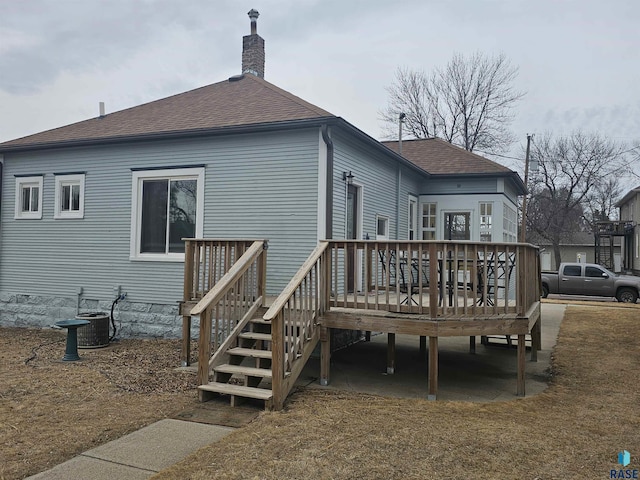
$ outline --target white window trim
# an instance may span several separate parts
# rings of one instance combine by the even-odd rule
[[[408,213],[407,220],[407,239],[410,239],[411,235],[411,224],[413,221],[413,240],[418,240],[421,235],[421,229],[418,227],[419,223],[419,219],[421,219],[421,212],[419,212],[419,206],[418,197],[412,195],[408,195],[408,199],[407,212]],[[413,203],[413,219],[411,213],[411,206]]]
[[[54,219],[73,219],[84,218],[84,202],[85,180],[85,174],[71,174],[67,175],[55,175],[55,208]],[[79,211],[62,211],[61,201],[62,189],[63,184],[72,185],[79,185],[80,189],[79,204]]]
[[[15,211],[14,219],[42,219],[43,191],[43,176],[32,176],[28,177],[16,177]],[[38,210],[34,212],[23,212],[21,207],[22,201],[22,188],[26,186],[39,186],[38,203]]]
[[[130,259],[134,261],[157,261],[184,262],[185,253],[140,253],[140,230],[142,211],[138,208],[142,201],[142,180],[155,179],[197,179],[196,220],[196,230],[195,236],[202,239],[203,233],[205,167],[197,168],[186,168],[134,171],[132,177],[132,183]]]
[[[389,240],[389,217],[384,215],[376,215],[376,240],[381,241],[385,240]],[[379,235],[378,232],[378,224],[380,220],[384,220],[385,222],[385,234],[383,235]]]

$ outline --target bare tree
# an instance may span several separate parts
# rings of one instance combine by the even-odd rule
[[[623,154],[623,146],[597,135],[588,135],[580,132],[555,138],[549,133],[533,142],[530,160],[538,162],[539,170],[530,183],[531,197],[527,214],[527,228],[552,244],[557,265],[561,262],[560,243],[571,239],[573,233],[580,231],[590,231],[589,222],[594,220],[594,212],[598,209],[600,218],[604,211],[608,216],[613,209],[614,198],[600,198],[607,195],[615,195],[619,190],[614,178],[621,165]]]
[[[399,114],[405,113],[405,132],[416,138],[440,137],[469,151],[478,149],[497,154],[508,149],[514,139],[508,127],[513,119],[513,109],[524,94],[515,90],[513,84],[518,71],[503,54],[491,57],[477,53],[467,58],[460,54],[455,55],[444,69],[436,69],[429,75],[423,72],[400,68],[396,71],[396,79],[387,89],[389,96],[388,106],[381,113],[382,120],[386,123],[389,133],[395,132]]]
[[[617,207],[615,206],[616,202],[623,194],[623,188],[620,182],[620,176],[616,175],[610,175],[597,184],[588,194],[585,200],[586,206],[584,216],[592,231],[595,231],[596,223],[602,221],[608,221],[617,219],[618,215]]]

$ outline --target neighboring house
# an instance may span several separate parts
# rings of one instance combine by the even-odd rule
[[[623,257],[626,270],[630,271],[635,275],[640,275],[640,186],[631,190],[618,201],[615,206],[619,208],[619,217],[621,222],[627,222],[626,227],[626,235],[622,238],[623,244],[622,252],[624,252]]]
[[[561,242],[560,246],[561,262],[571,262],[596,263],[594,236],[592,233],[584,232],[577,232],[571,235],[571,239]],[[528,242],[540,247],[540,255],[541,269],[545,271],[557,270],[560,266],[556,264],[552,243],[530,232],[528,235]]]
[[[167,98],[0,144],[2,168],[0,267],[0,325],[48,325],[86,310],[108,310],[119,291],[127,292],[127,302],[120,302],[118,316],[124,334],[179,335],[181,320],[177,310],[183,287],[184,237],[269,239],[267,293],[278,294],[321,239],[329,238],[516,240],[517,198],[525,189],[517,173],[439,140],[403,141],[403,157],[394,151],[394,142],[380,143],[341,118],[303,100],[264,80],[264,41],[256,34],[254,18],[251,35],[244,37],[243,75]]]

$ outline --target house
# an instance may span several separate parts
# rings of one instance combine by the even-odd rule
[[[217,83],[166,98],[0,144],[2,167],[0,267],[0,325],[50,325],[57,320],[74,317],[80,311],[108,310],[122,292],[128,296],[117,306],[122,335],[176,336],[181,331],[178,301],[182,299],[185,237],[269,239],[267,293],[277,296],[321,239],[441,239],[516,242],[517,198],[525,189],[517,174],[495,163],[436,139],[405,141],[400,156],[396,142],[378,142],[352,124],[264,80],[264,41],[256,32],[257,11],[251,19],[251,34],[244,37],[242,74]],[[355,270],[353,282],[363,289],[362,273]]]
[[[635,275],[640,275],[640,227],[638,226],[640,222],[640,186],[631,190],[622,197],[615,205],[619,210],[619,220],[625,224],[618,227],[618,234],[623,235],[622,246],[624,269]]]
[[[405,141],[402,142],[402,155],[430,175],[428,181],[423,183],[419,196],[409,200],[410,205],[416,204],[418,230],[414,233],[410,228],[407,238],[425,240],[465,240],[495,242],[517,242],[518,205],[517,198],[525,192],[524,184],[516,172],[483,157],[460,148],[438,138]],[[399,151],[399,141],[383,141],[384,145],[395,151]]]

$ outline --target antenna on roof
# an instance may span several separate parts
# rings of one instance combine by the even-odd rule
[[[105,116],[105,103],[103,102],[99,102],[99,117],[101,118]]]

